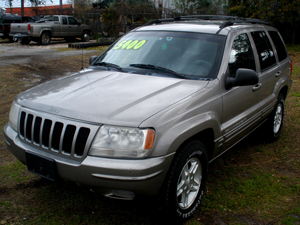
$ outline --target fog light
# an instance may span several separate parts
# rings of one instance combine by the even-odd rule
[[[131,200],[134,199],[135,195],[133,192],[124,190],[114,190],[116,189],[112,190],[114,196],[119,198]]]

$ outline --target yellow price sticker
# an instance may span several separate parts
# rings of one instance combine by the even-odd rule
[[[147,41],[145,40],[133,40],[135,41],[131,40],[126,40],[121,42],[113,49],[116,50],[120,49],[124,50],[128,50],[132,49],[133,50],[137,50],[141,48]]]

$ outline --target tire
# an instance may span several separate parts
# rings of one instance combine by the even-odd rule
[[[90,36],[90,32],[88,31],[83,31],[82,36],[81,38],[82,42],[89,42]]]
[[[19,43],[23,45],[25,45],[29,44],[31,40],[26,38],[21,38],[23,39],[19,39]]]
[[[208,167],[208,160],[206,151],[204,145],[199,141],[191,141],[177,154],[176,154],[172,164],[168,175],[162,188],[161,196],[162,204],[166,213],[168,218],[176,219],[186,219],[192,216],[200,206],[200,203],[204,193],[207,179]]]
[[[8,39],[10,43],[14,42],[13,37],[11,36],[9,36]]]
[[[267,120],[265,129],[267,136],[268,141],[272,142],[277,140],[279,137],[280,136],[283,125],[284,120],[285,108],[285,102],[284,98],[282,94],[279,94],[275,107],[271,114],[269,116],[268,120]]]
[[[50,33],[46,32],[42,33],[42,34],[40,38],[40,44],[45,45],[46,45],[50,44],[51,38],[51,37]]]

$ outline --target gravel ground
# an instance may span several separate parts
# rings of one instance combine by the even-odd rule
[[[85,50],[81,51],[77,50],[57,51],[62,48],[67,48],[69,43],[67,43],[64,41],[56,40],[51,42],[51,44],[46,46],[39,45],[33,41],[28,45],[22,45],[18,43],[11,43],[3,41],[0,41],[0,66],[15,64],[24,64],[29,63],[33,61],[43,61],[51,59],[55,59],[61,57],[72,56],[76,55],[85,54],[88,52],[90,53],[93,51],[87,51]]]

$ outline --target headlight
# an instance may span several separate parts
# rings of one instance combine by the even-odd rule
[[[89,155],[106,157],[123,158],[141,158],[146,156],[150,151],[152,147],[154,140],[155,132],[151,129],[146,129],[130,128],[111,126],[103,125],[98,132],[93,142],[92,146],[90,150]]]
[[[13,128],[16,132],[18,128],[19,114],[20,105],[19,105],[14,101],[12,104],[10,111],[9,118],[9,122],[12,128]]]

